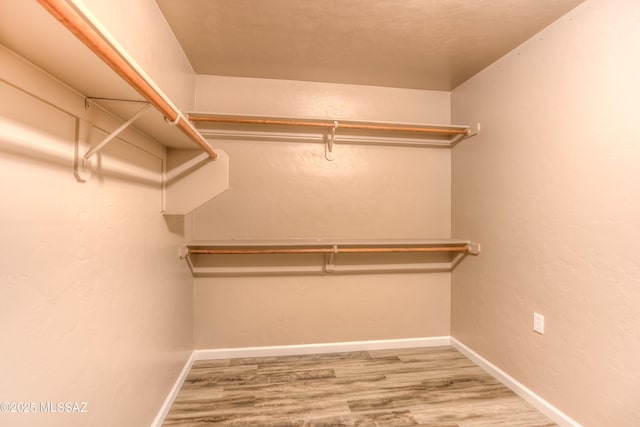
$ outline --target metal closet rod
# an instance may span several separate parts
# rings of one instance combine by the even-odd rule
[[[243,124],[266,125],[295,126],[334,128],[336,123],[332,122],[300,120],[266,119],[239,117],[221,117],[193,114],[189,114],[188,117],[191,122],[205,122],[222,123]],[[423,127],[392,125],[382,125],[358,123],[348,123],[338,122],[338,129],[376,130],[377,131],[393,131],[453,135],[465,135],[470,132],[465,129],[447,129],[431,127]]]
[[[325,254],[348,253],[388,253],[429,252],[454,252],[469,253],[469,245],[463,246],[418,247],[372,247],[364,248],[352,247],[340,248],[336,247],[326,248],[267,248],[221,249],[189,249],[188,254],[234,255],[251,254],[308,254],[312,253]]]
[[[214,160],[217,156],[206,140],[202,136],[170,101],[140,71],[109,41],[107,36],[96,29],[90,19],[64,0],[37,0],[41,5],[131,86],[164,115],[165,119],[175,125],[186,135],[199,146]]]

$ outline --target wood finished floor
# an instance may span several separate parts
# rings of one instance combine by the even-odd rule
[[[549,427],[555,424],[452,347],[438,347],[297,356],[201,361],[195,363],[165,421],[163,426],[255,426],[278,427],[380,426],[495,427]]]

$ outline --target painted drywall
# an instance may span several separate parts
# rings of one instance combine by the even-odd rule
[[[640,3],[633,0],[590,0],[452,92],[452,119],[457,122],[482,122],[482,134],[471,143],[458,146],[453,154],[453,233],[482,243],[482,256],[468,259],[454,272],[452,282],[452,334],[584,426],[640,426],[640,252],[637,242],[640,238],[639,146],[636,134],[637,111],[640,100],[640,51]],[[544,336],[533,332],[533,312],[544,314],[546,323]]]
[[[327,343],[401,338],[447,336],[449,329],[449,273],[433,273],[428,277],[424,274],[322,276],[316,277],[295,276],[271,277],[199,278],[195,280],[194,295],[194,345],[196,349],[232,348],[258,346]]]
[[[201,75],[196,75],[195,112],[214,112],[227,114],[317,118],[337,120],[362,120],[417,123],[448,124],[450,120],[450,93],[445,91],[431,91],[370,86],[282,80]]]
[[[369,239],[450,237],[450,153],[449,149],[336,144],[334,162],[324,159],[324,144],[274,141],[214,141],[213,146],[223,148],[231,158],[230,189],[195,211],[187,220],[190,236],[196,240],[241,240],[299,238],[336,238]],[[335,275],[270,277],[196,278],[194,293],[194,341],[196,348],[214,348],[351,341],[449,335],[449,273],[418,274]],[[196,103],[199,110],[244,114],[272,115],[432,123],[449,123],[449,93],[328,84],[206,77],[200,76]]]
[[[122,122],[95,107],[85,111],[83,98],[7,51],[0,48],[0,157],[0,232],[3,244],[0,250],[0,323],[5,327],[0,341],[0,402],[12,402],[36,405],[28,408],[38,413],[4,413],[0,414],[0,425],[22,426],[150,425],[190,354],[192,346],[192,278],[183,263],[176,257],[176,249],[182,241],[181,225],[165,221],[161,214],[161,177],[164,148],[131,129],[109,144],[98,157],[93,177],[86,183],[76,182],[73,171],[76,118],[95,124],[89,138],[94,144]],[[55,411],[59,403],[76,404],[87,412],[45,413],[48,404]]]

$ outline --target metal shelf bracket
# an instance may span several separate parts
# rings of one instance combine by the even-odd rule
[[[325,154],[325,158],[330,161],[333,161],[335,157],[333,151],[335,140],[336,135],[336,131],[339,125],[338,121],[334,121],[334,124],[330,134],[326,135]]]
[[[78,180],[84,182],[88,180],[91,176],[92,171],[91,168],[91,157],[101,150],[110,142],[114,139],[128,127],[152,106],[150,103],[146,103],[146,105],[142,108],[128,120],[110,134],[98,144],[88,149],[83,155],[79,152],[75,164],[75,175]],[[80,151],[80,145],[84,145],[78,140],[78,151]]]
[[[333,273],[335,270],[335,257],[338,252],[338,247],[337,245],[333,245],[333,252],[325,254],[325,267],[324,269],[325,273]]]

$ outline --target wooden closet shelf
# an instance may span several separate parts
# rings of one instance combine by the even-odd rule
[[[470,133],[469,126],[404,124],[396,123],[380,123],[363,121],[337,120],[303,119],[268,118],[264,117],[240,116],[213,115],[194,113],[190,113],[188,117],[191,122],[201,122],[235,124],[280,126],[301,127],[312,127],[330,129],[349,129],[371,131],[420,133],[452,135],[467,135]]]
[[[192,242],[182,248],[181,257],[186,259],[195,276],[205,276],[255,274],[276,274],[353,273],[392,272],[451,271],[466,255],[479,255],[481,245],[465,240],[456,239],[396,240],[321,240],[292,239],[288,240]],[[251,257],[249,263],[239,260],[225,266],[215,262],[204,262],[207,266],[203,267],[198,256],[211,256],[280,255],[315,255],[324,255],[324,266],[303,264],[299,258],[289,265],[280,258],[272,264],[260,262]],[[334,263],[339,254],[366,254],[378,258],[356,259],[344,258],[350,262],[340,264]],[[425,260],[422,256],[435,257]]]
[[[233,249],[224,248],[214,249],[189,249],[189,254],[270,254],[323,253],[329,254],[334,253],[391,253],[414,252],[468,252],[470,247],[466,246],[436,247],[362,247],[340,248],[259,248]]]
[[[347,120],[312,119],[257,116],[240,116],[212,113],[202,113],[192,112],[188,117],[191,122],[198,125],[199,131],[208,138],[226,140],[244,140],[312,142],[326,143],[327,147],[327,159],[332,160],[333,144],[338,142],[349,144],[407,145],[421,147],[435,146],[452,148],[460,142],[477,134],[479,130],[472,131],[469,126],[382,122]]]

